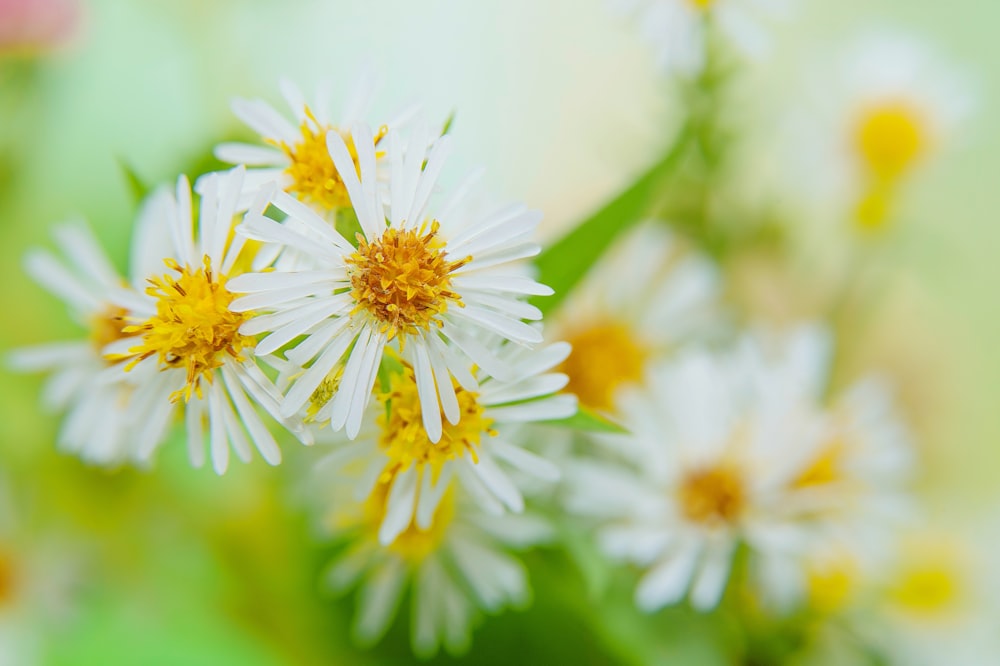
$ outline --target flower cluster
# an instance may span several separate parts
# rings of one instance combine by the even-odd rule
[[[667,73],[676,75],[690,109],[666,155],[634,185],[545,251],[534,239],[543,214],[520,203],[484,207],[477,195],[478,170],[451,179],[451,121],[435,125],[414,107],[375,123],[366,121],[372,86],[366,77],[336,115],[326,89],[309,99],[288,80],[279,85],[291,117],[261,100],[236,99],[232,111],[260,141],[221,143],[213,154],[229,167],[147,191],[135,220],[127,275],[119,274],[83,221],[60,225],[53,234],[59,252],[29,250],[24,268],[40,285],[63,300],[87,333],[85,339],[18,349],[9,358],[19,370],[47,372],[44,404],[65,414],[57,437],[60,447],[94,465],[151,467],[161,447],[182,438],[192,465],[227,472],[231,456],[276,465],[294,455],[295,490],[334,549],[325,582],[337,594],[356,589],[355,638],[371,644],[387,633],[403,600],[410,599],[411,647],[420,656],[465,650],[479,616],[529,604],[528,566],[514,552],[553,543],[583,570],[635,574],[628,608],[638,618],[668,606],[697,615],[735,614],[743,632],[725,662],[784,663],[803,644],[815,649],[841,630],[878,658],[897,658],[890,637],[910,630],[901,616],[939,611],[956,601],[961,558],[947,550],[908,546],[921,510],[910,485],[918,452],[888,376],[846,365],[844,340],[864,325],[856,313],[872,306],[866,266],[856,259],[821,303],[794,310],[795,280],[758,289],[753,268],[790,252],[792,225],[736,195],[724,103],[730,58],[763,53],[762,16],[780,15],[784,2],[760,0],[642,0],[628,3]],[[798,123],[823,141],[797,143],[807,159],[828,165],[807,175],[828,187],[850,232],[889,232],[918,167],[937,149],[966,108],[944,70],[908,41],[865,42],[843,70],[843,84]]]

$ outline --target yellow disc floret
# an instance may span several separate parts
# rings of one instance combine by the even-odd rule
[[[746,506],[746,490],[742,476],[734,465],[726,463],[692,469],[682,478],[678,492],[678,499],[682,515],[689,520],[711,526],[722,524],[734,524],[739,520]]]
[[[715,0],[689,0],[694,7],[702,11],[708,11],[711,7],[714,4]]]
[[[290,178],[292,182],[287,190],[301,199],[327,210],[333,210],[350,205],[350,199],[343,181],[328,151],[326,139],[328,132],[337,128],[319,122],[309,107],[304,109],[306,117],[300,125],[301,140],[291,145],[285,142],[277,142],[278,147],[285,153],[290,163],[285,172]],[[345,142],[357,168],[357,153],[350,135],[344,135]],[[376,143],[386,134],[387,128],[383,125],[375,138]]]
[[[908,104],[901,102],[886,102],[871,107],[859,116],[855,131],[855,139],[858,152],[866,168],[879,180],[896,180],[915,164],[925,151],[928,138],[924,122],[917,111]]]
[[[632,331],[624,325],[612,322],[601,322],[570,333],[565,337],[572,347],[572,352],[560,369],[570,378],[566,390],[576,395],[582,405],[591,409],[608,412],[613,410],[615,392],[620,386],[641,381],[645,364],[649,356],[649,350],[637,340]]]
[[[352,289],[351,294],[357,304],[353,313],[365,311],[381,325],[381,330],[388,333],[389,341],[399,335],[410,335],[429,328],[432,322],[441,325],[438,317],[446,311],[450,302],[462,306],[460,296],[451,289],[451,274],[470,261],[470,256],[452,262],[437,236],[439,225],[435,220],[428,231],[424,225],[419,229],[388,229],[377,239],[370,243],[359,235],[359,248],[346,261]]]
[[[125,330],[128,326],[126,319],[127,310],[121,307],[109,304],[101,313],[91,318],[91,325],[90,338],[95,348],[100,351],[109,344],[130,336]]]
[[[422,414],[414,373],[412,367],[404,366],[403,372],[395,374],[391,377],[388,390],[379,395],[380,404],[388,404],[388,409],[378,417],[378,425],[381,432],[379,442],[390,461],[383,475],[383,481],[415,465],[430,466],[425,472],[437,472],[446,461],[463,457],[468,452],[476,462],[483,435],[492,436],[496,434],[491,428],[492,420],[484,416],[484,409],[478,402],[476,393],[467,391],[456,385],[455,389],[460,411],[460,417],[457,424],[452,424],[443,418],[443,432],[440,440],[436,443],[431,442],[423,425]]]
[[[248,318],[249,314],[233,312],[228,308],[235,296],[227,290],[225,277],[214,273],[207,255],[202,268],[195,270],[188,266],[182,266],[172,259],[164,261],[169,268],[179,274],[176,278],[168,273],[160,278],[151,278],[146,293],[157,299],[157,313],[141,325],[128,326],[125,332],[142,334],[142,344],[129,350],[130,354],[135,356],[128,369],[147,357],[157,356],[162,369],[183,367],[186,371],[186,386],[170,396],[174,402],[183,397],[187,402],[193,394],[201,398],[201,379],[212,382],[212,371],[222,366],[227,359],[242,360],[242,350],[253,343],[253,339],[239,333],[239,328]]]

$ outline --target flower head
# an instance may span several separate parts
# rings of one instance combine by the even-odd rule
[[[428,211],[429,202],[450,147],[449,137],[438,138],[428,152],[427,128],[419,124],[408,142],[393,129],[385,139],[390,169],[386,211],[376,172],[376,153],[371,129],[360,124],[352,134],[359,169],[345,139],[337,132],[327,134],[329,153],[342,175],[361,229],[355,246],[308,208],[283,192],[263,191],[238,231],[249,237],[304,253],[316,270],[292,272],[277,271],[239,276],[229,284],[234,291],[248,293],[231,304],[235,311],[256,310],[259,314],[241,327],[243,334],[269,333],[258,346],[259,353],[269,353],[300,339],[285,355],[305,369],[287,392],[280,411],[288,418],[312,403],[336,431],[345,427],[350,438],[357,436],[387,344],[392,344],[411,364],[418,389],[424,428],[432,443],[442,438],[442,419],[455,425],[461,417],[453,379],[468,390],[476,388],[467,368],[473,362],[487,375],[504,377],[508,371],[478,339],[483,335],[496,335],[528,346],[542,341],[538,330],[521,320],[538,320],[542,313],[519,297],[552,291],[521,274],[520,262],[540,249],[529,238],[541,218],[521,206],[511,206],[484,218],[467,217],[452,200],[433,214]],[[313,399],[332,373],[340,375],[327,403],[319,406]],[[270,206],[288,215],[281,224],[262,213]]]

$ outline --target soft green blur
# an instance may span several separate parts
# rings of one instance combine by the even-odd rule
[[[376,113],[419,99],[440,118],[455,109],[460,165],[485,164],[501,193],[546,211],[546,234],[552,239],[625,186],[668,145],[677,110],[629,23],[609,16],[602,0],[427,2],[388,1],[321,2],[162,0],[138,3],[93,0],[76,43],[37,58],[0,59],[0,268],[2,272],[0,350],[81,335],[60,303],[28,280],[19,265],[29,246],[47,245],[50,224],[81,214],[123,269],[135,203],[123,165],[148,184],[169,182],[182,170],[205,169],[213,143],[245,134],[227,108],[232,95],[276,97],[276,80],[282,73],[306,83],[326,74],[347,88],[362,64],[372,61],[384,76]],[[0,390],[0,474],[12,483],[32,535],[58,534],[81,563],[79,615],[50,642],[53,664],[223,664],[391,663],[408,658],[406,612],[377,650],[357,651],[348,639],[351,604],[318,593],[325,547],[315,542],[304,511],[285,495],[295,466],[237,465],[224,478],[189,468],[181,446],[165,446],[155,471],[100,472],[53,450],[59,420],[39,408],[40,379],[3,372]],[[873,22],[916,30],[979,78],[979,109],[959,140],[914,187],[905,224],[894,232],[883,260],[892,288],[851,350],[848,374],[875,366],[899,381],[906,414],[914,421],[927,471],[920,483],[936,510],[965,513],[996,505],[996,471],[1000,466],[1000,411],[996,406],[1000,359],[1000,310],[993,286],[999,284],[1000,128],[993,107],[1000,91],[999,5],[973,0],[919,4],[902,0],[814,0],[780,31],[772,61],[750,75],[764,108],[778,108],[802,70],[799,55],[833,48]],[[612,663],[673,658],[675,663],[720,663],[710,645],[729,639],[717,624],[682,618],[656,626],[633,622],[627,581],[613,581],[615,603],[595,610],[578,573],[558,552],[531,555],[535,600],[531,610],[491,620],[474,635],[473,663]],[[798,246],[810,252],[839,240],[829,229],[797,231]],[[810,294],[809,268],[793,260],[777,273]],[[807,300],[791,306],[793,317],[813,314]]]

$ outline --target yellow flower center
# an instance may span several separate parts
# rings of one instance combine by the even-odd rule
[[[821,565],[815,563],[807,567],[807,584],[809,604],[812,609],[825,614],[831,614],[843,609],[848,605],[857,588],[858,576],[857,566],[853,559],[847,556],[840,556],[831,561],[825,561]]]
[[[91,319],[91,333],[90,338],[95,348],[100,351],[109,344],[130,336],[125,330],[128,326],[126,320],[127,310],[118,306],[108,305],[105,310]]]
[[[890,598],[902,609],[918,615],[928,615],[941,614],[956,606],[962,586],[961,579],[962,563],[958,561],[957,555],[941,545],[923,544],[918,551],[909,554],[899,568],[894,584],[890,587]]]
[[[337,365],[334,369],[330,371],[311,395],[308,402],[305,420],[307,422],[314,422],[320,410],[332,400],[338,388],[343,375],[344,365]]]
[[[885,181],[895,180],[915,164],[925,151],[928,137],[924,121],[916,110],[906,103],[888,102],[870,108],[859,117],[855,131],[856,147],[865,165],[876,178]]]
[[[642,380],[644,367],[651,352],[638,342],[630,330],[624,325],[608,322],[590,326],[571,333],[565,337],[572,347],[572,352],[559,369],[570,378],[566,390],[576,395],[582,405],[591,409],[608,412],[613,410],[615,392],[619,387]]]
[[[174,260],[165,260],[166,265],[180,276],[175,277],[168,274],[158,278],[151,278],[146,293],[157,298],[157,313],[143,324],[124,328],[126,333],[142,333],[142,344],[129,350],[135,357],[126,369],[130,369],[141,360],[156,355],[162,368],[185,367],[187,376],[185,387],[170,396],[171,401],[190,400],[192,393],[202,398],[201,381],[203,377],[211,384],[213,370],[222,366],[227,359],[242,360],[242,350],[253,343],[253,339],[239,334],[239,328],[249,317],[249,313],[237,313],[230,310],[229,306],[235,296],[225,288],[226,278],[213,272],[207,255],[202,268],[195,270],[187,266],[182,267]]]
[[[379,401],[388,408],[377,418],[381,433],[379,443],[390,460],[382,477],[385,482],[393,475],[405,471],[413,465],[430,466],[424,473],[437,473],[446,461],[459,458],[469,453],[476,462],[483,435],[493,436],[497,433],[491,429],[492,420],[484,416],[484,409],[478,402],[476,393],[467,391],[455,384],[455,389],[460,411],[458,424],[452,424],[442,417],[443,433],[437,444],[430,442],[423,424],[422,413],[414,373],[411,367],[405,365],[403,371],[392,376],[389,383],[389,389],[379,395]]]
[[[429,527],[422,531],[414,520],[387,548],[409,562],[418,563],[437,550],[441,544],[454,517],[455,512],[453,492],[450,487],[438,504]],[[365,503],[365,521],[371,533],[376,536],[385,514],[390,482],[379,482]]]
[[[696,9],[703,11],[708,11],[715,2],[717,0],[688,0]]]
[[[285,172],[293,181],[287,190],[301,199],[326,210],[333,210],[350,205],[350,199],[342,178],[329,153],[326,140],[328,132],[337,128],[319,122],[308,105],[305,109],[306,118],[300,126],[301,140],[290,146],[284,141],[277,144],[291,162]],[[356,150],[350,135],[342,133],[357,170],[359,168]],[[376,143],[388,132],[387,127],[382,126],[375,138]]]
[[[382,332],[388,331],[389,341],[399,334],[411,335],[422,329],[426,330],[434,320],[446,311],[450,301],[462,307],[460,296],[451,290],[451,273],[472,260],[470,256],[451,262],[437,235],[439,225],[435,220],[428,232],[424,226],[419,230],[389,228],[375,241],[369,243],[359,234],[359,248],[346,260],[352,288],[351,294],[357,303],[354,313],[364,310],[380,323]]]
[[[715,466],[699,468],[689,471],[681,481],[678,491],[678,497],[682,515],[689,520],[711,526],[722,524],[734,524],[739,518],[746,506],[746,497],[744,481],[738,470],[731,464],[723,463]]]
[[[841,480],[842,463],[846,446],[841,440],[837,439],[825,445],[813,461],[793,482],[792,486],[799,489],[816,487],[836,482]]]

